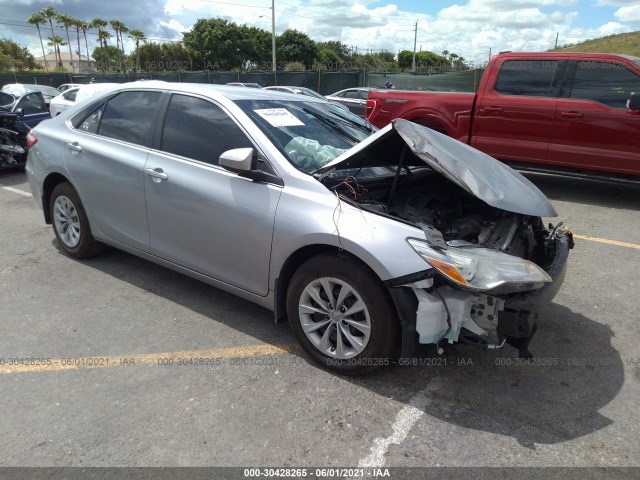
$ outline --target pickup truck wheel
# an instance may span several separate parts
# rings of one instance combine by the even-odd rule
[[[88,258],[96,255],[104,249],[104,245],[95,241],[90,230],[89,222],[77,192],[68,182],[62,182],[55,187],[50,198],[50,216],[56,238],[65,252],[75,258]]]
[[[292,279],[287,293],[287,313],[291,328],[304,349],[319,363],[336,372],[351,375],[366,373],[389,364],[397,346],[398,326],[397,314],[386,290],[378,278],[357,262],[348,257],[322,254],[309,260],[300,267]]]

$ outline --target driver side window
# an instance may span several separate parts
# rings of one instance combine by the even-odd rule
[[[29,93],[22,98],[18,103],[15,110],[22,108],[25,115],[44,113],[47,111],[46,105],[41,95],[36,93]]]
[[[160,148],[164,151],[210,164],[217,165],[221,154],[229,149],[253,147],[252,143],[245,134],[227,114],[219,106],[200,98],[176,94],[171,99],[164,123]]]

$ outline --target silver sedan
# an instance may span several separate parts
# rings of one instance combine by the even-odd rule
[[[208,85],[140,82],[124,85],[84,101],[32,131],[39,141],[30,149],[27,171],[31,189],[64,252],[78,259],[96,255],[109,245],[153,261],[271,309],[277,321],[287,317],[294,334],[313,359],[330,369],[349,374],[368,372],[411,353],[416,345],[469,341],[486,348],[498,348],[508,342],[526,357],[538,310],[550,301],[562,283],[571,237],[558,228],[546,229],[540,219],[557,215],[545,196],[525,178],[490,157],[427,128],[399,119],[378,132],[358,117],[324,101],[260,90]]]

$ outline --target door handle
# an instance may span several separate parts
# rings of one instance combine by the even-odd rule
[[[82,152],[82,148],[79,144],[78,142],[69,142],[71,143],[67,143],[67,147],[71,150],[77,152]]]
[[[487,113],[499,113],[503,112],[504,109],[502,107],[492,106],[488,106],[490,107],[485,107],[484,110]]]
[[[561,112],[561,116],[565,118],[579,118],[583,117],[583,114],[579,112],[575,111],[569,111],[567,112]]]
[[[151,176],[153,182],[157,183],[168,180],[168,175],[160,168],[151,169],[153,168],[147,168],[145,171],[147,175]]]

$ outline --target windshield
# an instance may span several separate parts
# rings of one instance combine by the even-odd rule
[[[28,88],[42,92],[45,96],[49,96],[54,97],[62,93],[55,88],[47,86],[35,85],[30,85]]]
[[[296,88],[295,91],[300,93],[301,94],[325,100],[325,97],[318,93],[310,89],[306,88]]]
[[[238,100],[237,104],[253,121],[291,163],[297,168],[307,173],[312,173],[328,163],[369,136],[374,129],[362,119],[329,103],[297,101],[269,100]]]

